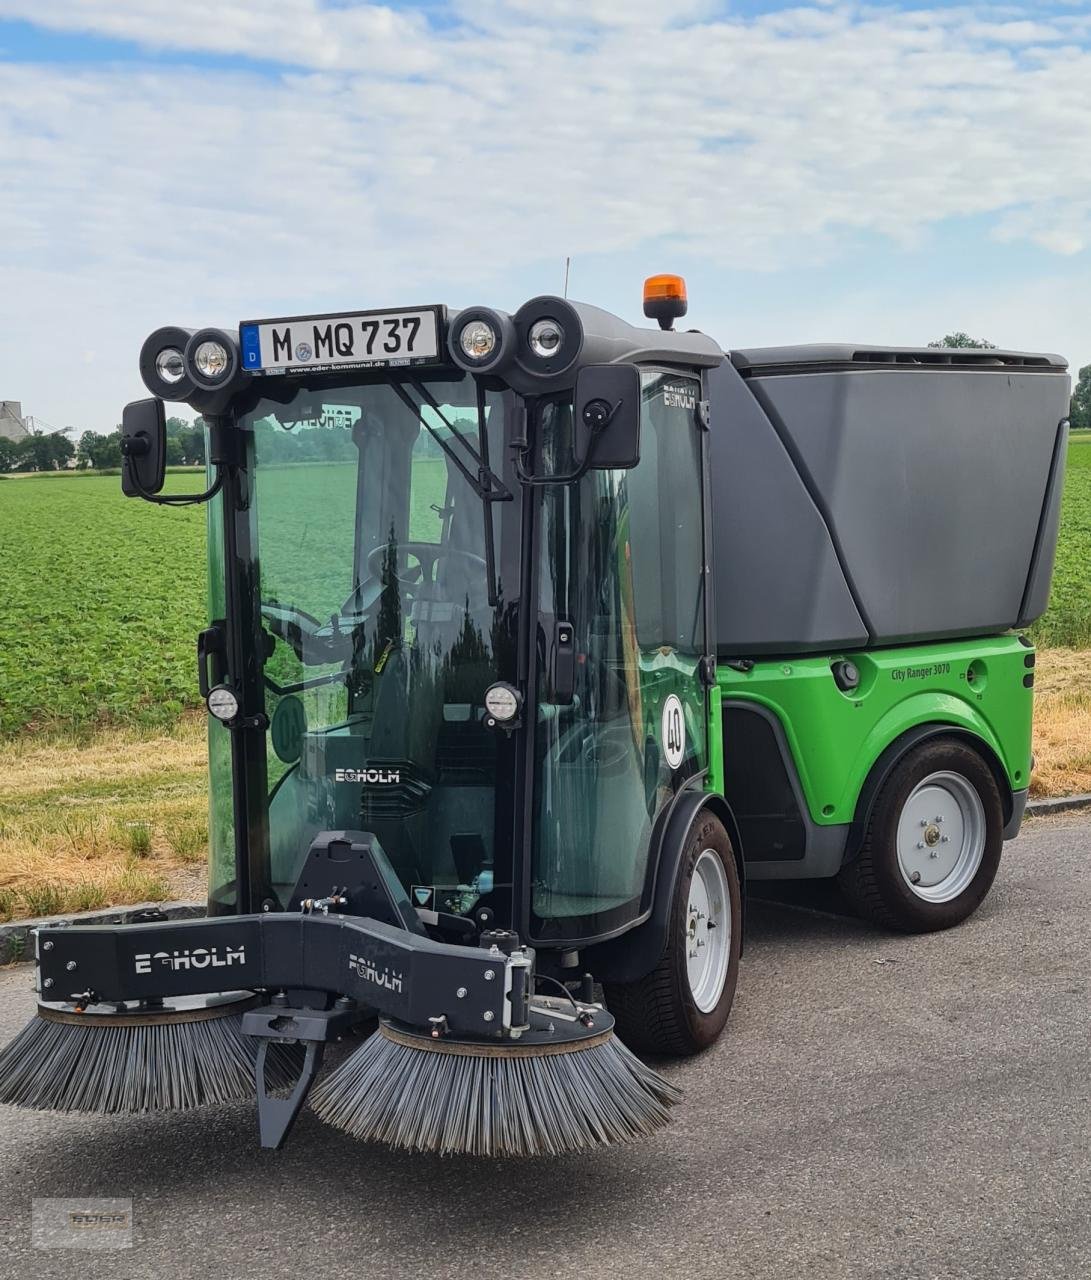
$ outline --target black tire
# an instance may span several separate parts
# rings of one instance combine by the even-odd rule
[[[707,810],[698,815],[690,829],[678,869],[672,899],[666,951],[655,968],[640,981],[624,984],[605,984],[606,1005],[615,1019],[618,1035],[626,1045],[637,1051],[683,1056],[695,1054],[714,1043],[725,1027],[733,1001],[738,977],[742,923],[742,897],[736,861],[729,835],[721,822]],[[698,859],[705,850],[713,851],[723,867],[728,891],[731,933],[728,964],[719,998],[708,1012],[701,1010],[694,1000],[687,973],[687,960],[690,889]]]
[[[980,906],[995,879],[1002,851],[1004,820],[1001,795],[991,768],[973,746],[956,738],[937,738],[910,750],[895,766],[875,800],[858,856],[843,867],[838,878],[841,888],[862,916],[884,927],[907,933],[925,933],[957,926]],[[969,783],[981,801],[985,821],[984,846],[977,872],[957,896],[946,902],[930,902],[918,897],[900,870],[897,846],[897,829],[903,809],[918,785],[935,773],[955,774]]]

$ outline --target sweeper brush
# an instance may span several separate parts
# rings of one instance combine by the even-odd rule
[[[366,905],[370,914],[337,914],[305,898],[300,910],[191,920],[42,928],[36,933],[39,989],[50,994],[31,1023],[0,1056],[0,1102],[47,1111],[147,1112],[255,1097],[262,1146],[280,1146],[309,1096],[319,1118],[356,1137],[406,1149],[490,1156],[556,1155],[619,1144],[650,1134],[665,1124],[681,1092],[636,1059],[614,1035],[614,1019],[594,998],[590,975],[584,975],[580,999],[554,978],[535,974],[535,954],[512,931],[483,929],[470,947],[430,938],[404,896],[377,841],[365,833],[341,832],[316,839],[306,873],[312,885],[322,873],[340,875],[343,888],[317,901],[330,906]],[[379,1016],[380,1029],[323,1081],[318,1077],[326,1045]],[[536,993],[539,981],[554,982],[560,998]],[[235,991],[217,993],[230,971]]]
[[[258,1002],[250,993],[235,993],[213,998],[185,997],[157,1007],[89,1006],[80,1012],[68,1006],[41,1004],[36,1015],[0,1054],[0,1103],[48,1112],[140,1113],[191,1108],[254,1098],[258,1042],[242,1032],[242,1013]],[[293,1068],[290,1049],[276,1045],[266,1064],[266,1079],[271,1089],[288,1088],[299,1071]]]
[[[577,1021],[558,1033],[558,1019],[532,1010],[531,1029],[516,1041],[487,1043],[426,1035],[384,1019],[378,1031],[312,1092],[312,1107],[321,1119],[355,1137],[403,1149],[490,1157],[556,1155],[623,1143],[647,1135],[669,1122],[669,1107],[681,1100],[681,1092],[637,1059],[613,1034],[613,1019],[599,1008],[582,1012],[587,1025]]]

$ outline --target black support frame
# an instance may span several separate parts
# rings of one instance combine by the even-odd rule
[[[45,1001],[84,1004],[117,1003],[244,990],[315,992],[319,1009],[330,996],[348,998],[363,1007],[423,1028],[444,1017],[449,1031],[488,1038],[525,1024],[533,956],[521,951],[511,956],[489,949],[448,944],[367,917],[270,912],[195,920],[100,926],[44,927],[38,931],[37,950],[40,995]]]

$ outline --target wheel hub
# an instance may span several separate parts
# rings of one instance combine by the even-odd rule
[[[917,785],[906,800],[897,828],[897,852],[899,868],[905,883],[916,896],[935,903],[949,902],[969,887],[981,864],[985,849],[986,829],[984,806],[975,788],[960,774],[945,771],[929,775]]]
[[[731,944],[730,900],[726,877],[719,856],[714,850],[706,849],[698,857],[691,880],[685,937],[687,977],[694,1001],[701,1012],[710,1012],[718,1004],[726,980]]]

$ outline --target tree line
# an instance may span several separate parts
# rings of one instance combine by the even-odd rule
[[[1069,418],[1071,429],[1091,429],[1091,363],[1079,369],[1075,378]],[[927,343],[930,348],[982,349],[989,350],[997,349],[995,344],[985,339],[975,338],[963,331],[946,334],[943,338]]]
[[[57,471],[75,468],[102,470],[119,469],[121,465],[120,426],[111,433],[84,431],[75,445],[65,433],[32,434],[17,442],[0,437],[0,473]],[[335,459],[352,453],[351,431],[290,433],[275,431],[272,422],[260,422],[256,427],[278,437],[274,454],[286,460]],[[205,465],[205,437],[203,420],[198,416],[192,423],[176,416],[166,419],[166,461],[168,466]],[[1076,378],[1071,404],[1070,421],[1072,429],[1091,429],[1091,363],[1080,369]],[[927,344],[932,348],[995,349],[995,344],[959,331]]]
[[[121,431],[119,425],[112,433],[84,431],[75,443],[63,432],[32,434],[16,442],[0,437],[0,473],[57,471],[75,468],[101,470],[120,469],[122,460],[120,444]],[[204,465],[205,457],[203,420],[199,417],[192,423],[176,416],[166,419],[166,461],[168,466],[189,465]]]

